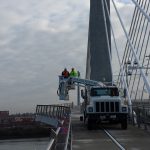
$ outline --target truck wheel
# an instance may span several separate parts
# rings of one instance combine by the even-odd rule
[[[92,123],[92,119],[88,118],[87,126],[88,130],[92,130],[93,128],[91,127],[93,127]]]
[[[96,120],[94,119],[88,118],[88,121],[87,126],[88,130],[95,130],[96,128]]]
[[[127,119],[125,119],[121,121],[121,128],[124,130],[128,129],[127,128]]]
[[[80,116],[80,121],[83,121],[83,116]]]

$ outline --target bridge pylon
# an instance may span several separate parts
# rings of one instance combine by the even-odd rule
[[[86,78],[89,79],[104,82],[112,82],[112,77],[111,58],[111,37],[110,24],[108,18],[108,16],[106,16],[106,23],[105,20],[105,14],[107,14],[107,12],[103,13],[103,8],[103,4],[101,0],[91,0],[90,3],[90,14],[89,25],[88,44],[87,56],[86,69]],[[107,3],[110,10],[110,0],[107,0]],[[105,12],[106,10],[106,9],[104,10]]]

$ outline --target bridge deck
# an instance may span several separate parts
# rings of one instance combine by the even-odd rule
[[[88,131],[86,127],[83,123],[84,122],[80,122],[79,117],[80,116],[79,109],[74,109],[72,112],[72,120],[73,140],[73,150],[92,150],[90,149],[96,150],[100,150],[98,149],[105,150],[115,150],[119,149],[111,140],[102,129],[92,130],[93,131]],[[150,132],[145,131],[145,130],[134,127],[131,125],[129,125],[127,130],[121,130],[120,125],[105,125],[105,127],[112,135],[125,149],[132,150],[149,150],[150,148]]]

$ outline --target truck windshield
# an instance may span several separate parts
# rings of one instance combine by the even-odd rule
[[[119,96],[119,93],[117,88],[92,88],[91,90],[91,94],[89,95],[94,96]]]

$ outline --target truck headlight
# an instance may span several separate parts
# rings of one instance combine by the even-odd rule
[[[88,111],[91,112],[93,112],[93,107],[88,107]]]
[[[122,107],[122,112],[127,112],[127,107]]]

